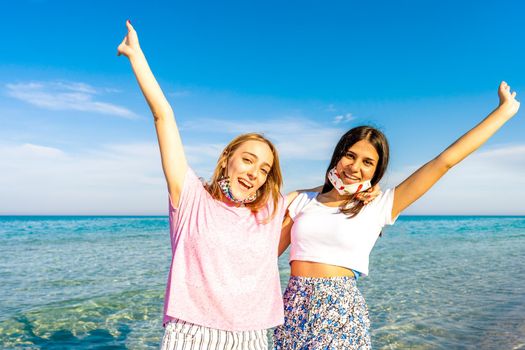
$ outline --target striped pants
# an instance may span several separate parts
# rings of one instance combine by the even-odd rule
[[[243,331],[228,331],[215,329],[197,325],[180,320],[175,320],[167,323],[165,327],[165,331],[161,345],[161,350],[199,350],[203,349],[210,350],[268,350],[267,330]]]

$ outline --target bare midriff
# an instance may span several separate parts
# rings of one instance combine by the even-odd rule
[[[352,270],[344,267],[315,262],[295,260],[291,262],[291,276],[310,277],[320,278],[333,277],[340,277],[345,276],[354,277],[354,274]]]

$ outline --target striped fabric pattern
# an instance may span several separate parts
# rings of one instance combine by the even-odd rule
[[[268,350],[268,345],[267,330],[241,331],[229,331],[210,328],[194,324],[181,320],[175,319],[166,324],[164,336],[161,345],[161,350],[259,350]]]

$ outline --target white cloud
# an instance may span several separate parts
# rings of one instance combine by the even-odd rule
[[[176,98],[183,97],[187,97],[191,95],[191,92],[188,90],[179,90],[177,91],[168,93],[168,95]]]
[[[166,188],[161,168],[160,159],[156,144],[145,144],[109,145],[82,153],[69,153],[59,149],[42,145],[29,144],[19,145],[0,145],[0,160],[3,170],[0,174],[0,214],[51,214],[55,213],[72,214],[106,214],[110,213],[119,214],[160,214],[166,212]]]
[[[163,214],[167,213],[167,189],[162,169],[158,145],[154,142],[146,143],[110,144],[82,152],[72,153],[56,148],[37,144],[0,145],[0,162],[3,170],[0,175],[0,214]],[[202,161],[207,160],[205,166],[214,166],[220,146],[204,145],[197,148],[189,146],[185,147],[189,163],[194,167],[198,174],[207,178],[213,169],[202,168]]]
[[[329,104],[325,110],[327,112],[336,112],[337,109],[336,109],[334,104]]]
[[[94,97],[102,91],[108,92],[104,89],[98,90],[90,85],[79,82],[31,82],[27,83],[6,84],[7,94],[11,97],[15,98],[43,109],[56,110],[71,110],[104,114],[117,116],[123,118],[134,119],[138,117],[134,112],[124,107],[109,103],[96,100]]]
[[[167,207],[167,192],[156,142],[144,143],[133,142],[107,145],[91,144],[85,146],[89,151],[73,152],[53,147],[37,138],[25,137],[22,128],[17,140],[30,139],[32,143],[0,145],[0,214],[165,214]],[[250,100],[242,102],[245,107],[233,111],[233,115],[250,115],[250,118],[221,119],[197,118],[192,115],[229,115],[230,105],[236,105],[236,101],[220,100],[228,106],[216,109],[217,103],[208,103],[196,112],[188,107],[185,114],[191,122],[182,119],[181,126],[186,154],[189,162],[200,176],[208,178],[225,143],[237,134],[248,132],[261,132],[274,141],[280,153],[285,177],[286,190],[311,187],[320,184],[335,144],[354,119],[350,112],[333,118],[334,113],[327,113],[325,120],[314,120],[303,117],[302,109]],[[525,214],[521,198],[525,197],[525,145],[496,147],[476,153],[452,170],[429,193],[407,210],[407,214]],[[118,114],[121,107],[99,101],[100,97],[107,93],[107,89],[97,88],[81,83],[62,82],[58,83],[32,82],[25,84],[9,84],[6,89],[12,96],[44,108],[76,109],[83,105],[87,110]],[[394,169],[387,177],[386,187],[397,184],[418,167],[410,166],[404,169]],[[184,101],[191,106],[194,96]]]
[[[426,194],[409,208],[407,209],[406,214],[436,214],[469,215],[493,214],[525,215],[525,207],[521,199],[525,197],[525,145],[513,145],[511,146],[501,146],[486,150],[478,151],[453,168]],[[390,173],[385,182],[385,188],[397,185],[423,164],[416,166],[410,166],[403,169],[397,169]]]
[[[353,113],[347,113],[343,115],[338,115],[334,117],[334,123],[337,124],[342,123],[346,123],[352,121],[356,119],[352,114]]]
[[[216,161],[218,158],[220,153],[225,146],[225,145],[218,144],[212,143],[214,144],[193,144],[185,145],[184,148],[186,156],[191,164],[205,164],[212,167],[214,166]]]
[[[57,89],[61,89],[90,94],[98,94],[97,90],[93,87],[87,84],[80,82],[53,82],[46,84]]]
[[[21,146],[19,150],[21,155],[37,157],[56,158],[61,158],[65,156],[65,153],[59,149],[55,148],[31,144],[28,143]]]
[[[199,130],[206,131],[213,130],[215,134],[220,133],[234,135],[250,132],[257,132],[262,133],[273,141],[278,149],[281,158],[286,159],[324,160],[329,158],[336,143],[344,131],[309,119],[301,118],[284,117],[277,119],[269,119],[263,122],[249,121],[231,121],[211,119],[200,119],[184,124],[184,130]]]
[[[0,174],[0,214],[165,214],[167,209],[167,195],[165,181],[162,173],[158,146],[153,143],[110,144],[86,152],[72,153],[53,147],[34,144],[0,145],[0,163],[2,167]],[[522,200],[525,196],[525,145],[515,145],[495,148],[475,154],[453,169],[421,199],[408,209],[404,214],[473,214],[525,214]],[[310,187],[321,183],[326,164],[310,160],[289,158],[284,161],[286,190]],[[189,162],[201,177],[208,178],[223,145],[216,144],[194,144],[185,147]],[[394,169],[387,177],[385,187],[397,184],[418,167],[414,166],[403,169]]]

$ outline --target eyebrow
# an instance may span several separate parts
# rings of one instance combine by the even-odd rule
[[[244,151],[243,154],[248,154],[252,156],[257,159],[258,159],[257,155],[254,154],[250,152]],[[266,165],[271,168],[272,167],[269,163],[265,162],[264,161],[263,165]]]
[[[373,158],[368,157],[364,157],[365,160],[373,161],[374,162],[378,162],[378,158],[377,160]],[[349,150],[347,150],[346,153],[350,153],[354,155],[355,155],[355,153]]]

